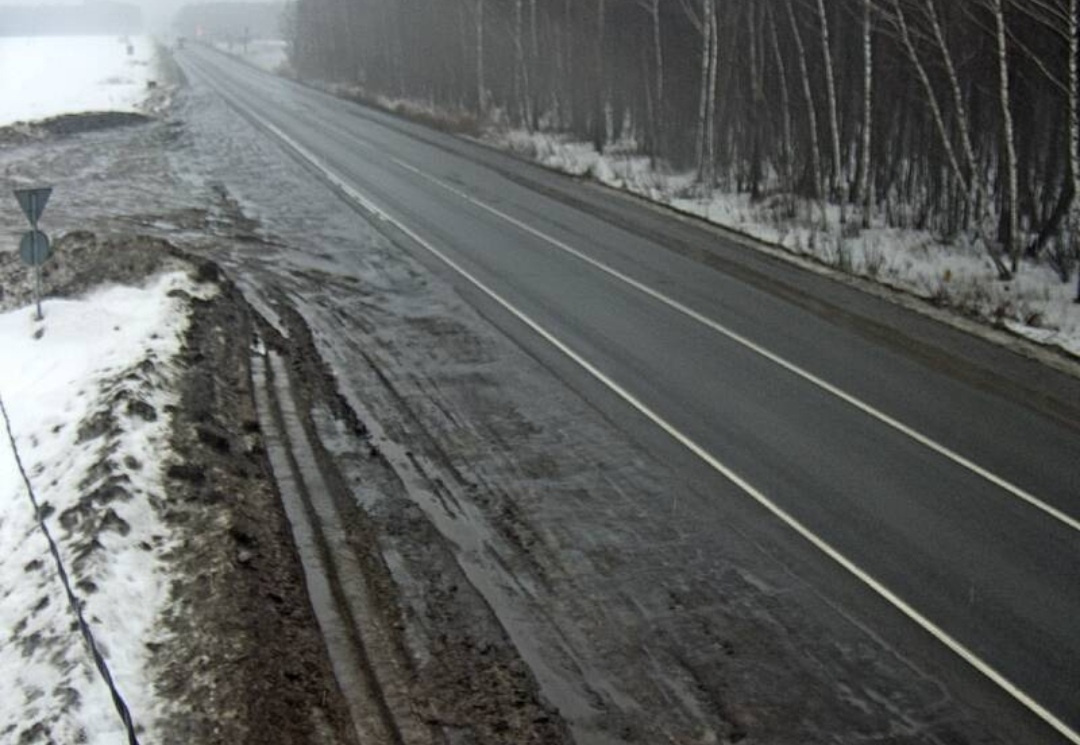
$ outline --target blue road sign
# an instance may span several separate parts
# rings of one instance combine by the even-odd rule
[[[44,210],[52,192],[52,187],[45,187],[41,188],[17,190],[14,191],[15,196],[32,226],[36,226],[39,219]]]
[[[20,243],[20,256],[26,264],[37,267],[45,263],[51,255],[51,246],[47,235],[41,231],[31,230],[23,234]]]

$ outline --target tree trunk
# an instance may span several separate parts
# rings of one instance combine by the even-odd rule
[[[711,43],[709,59],[708,101],[707,124],[706,184],[710,191],[716,184],[716,126],[718,55],[718,24],[716,10],[716,0],[709,0],[709,15],[707,21],[711,26]]]
[[[1001,109],[1006,164],[1006,218],[1008,224],[1006,242],[1006,249],[1011,258],[1011,270],[1014,274],[1018,269],[1020,251],[1018,207],[1018,167],[1015,140],[1015,130],[1011,107],[1006,21],[1003,0],[992,0],[992,7],[995,23],[997,47],[999,82],[999,98]]]
[[[873,0],[864,0],[863,34],[862,38],[864,70],[863,81],[863,117],[862,148],[859,177],[859,193],[856,199],[863,209],[862,223],[864,228],[869,228],[871,223],[871,211],[873,199],[873,191],[871,183],[871,157],[873,120]]]
[[[793,9],[791,0],[786,0],[786,9],[796,44],[797,53],[802,81],[803,94],[807,110],[808,123],[810,134],[814,192],[812,196],[820,201],[823,227],[828,228],[828,220],[822,176],[822,162],[820,140],[818,129],[817,117],[808,68],[805,47]]]
[[[514,48],[514,89],[515,107],[517,111],[518,121],[527,128],[531,128],[531,115],[529,109],[530,98],[528,72],[526,68],[523,22],[523,0],[515,0],[514,9],[514,34],[513,38]]]
[[[664,60],[661,29],[660,0],[652,0],[651,13],[655,68],[654,142],[654,154],[664,157],[666,151],[665,121],[664,68]]]
[[[980,221],[985,220],[985,211],[987,206],[972,143],[970,123],[952,54],[946,40],[936,9],[936,0],[925,0],[925,8],[947,73],[955,111],[968,178],[967,182],[969,213],[974,214],[974,219]]]
[[[563,98],[561,110],[563,129],[572,129],[575,123],[576,105],[572,74],[573,50],[574,39],[573,35],[572,10],[572,0],[564,0],[562,28],[560,34],[563,44],[559,86],[563,88]]]
[[[846,220],[848,193],[847,179],[843,171],[843,159],[841,151],[839,126],[837,108],[835,76],[832,60],[829,27],[824,0],[817,1],[826,85],[833,165],[830,190],[839,197],[840,205],[841,236]]]
[[[595,53],[594,108],[592,125],[593,133],[593,144],[598,152],[603,152],[607,136],[607,124],[606,117],[607,111],[605,57],[606,47],[605,43],[606,21],[605,0],[597,0],[597,36],[595,44]]]
[[[940,105],[935,94],[931,81],[914,45],[906,19],[899,0],[893,0],[895,14],[903,45],[911,62],[916,69],[919,80],[925,92],[932,116],[951,169],[960,183],[967,185],[968,181],[957,159],[955,149],[946,129]]]
[[[775,17],[770,6],[766,6],[770,24],[770,38],[772,49],[780,80],[780,93],[781,97],[782,121],[781,171],[787,183],[788,190],[794,192],[795,188],[793,176],[793,156],[791,106],[786,67],[780,45],[776,25]]]
[[[711,65],[712,26],[708,19],[708,11],[711,0],[702,0],[701,32],[702,36],[700,92],[698,118],[697,161],[699,182],[705,183],[706,171],[708,124],[708,94]]]
[[[919,80],[924,90],[942,146],[946,153],[949,165],[958,183],[964,185],[965,198],[970,210],[981,210],[980,205],[971,203],[976,189],[961,168],[953,145],[945,125],[941,109],[928,74],[917,52],[902,8],[899,0],[893,0],[894,13],[901,36],[901,40],[911,62],[916,69]],[[988,254],[995,266],[1000,278],[1007,279],[1012,275],[999,256],[992,243],[985,235],[981,221],[977,216],[975,230],[984,243]]]
[[[751,200],[757,201],[761,196],[761,181],[763,177],[762,159],[763,155],[762,143],[766,130],[764,122],[768,121],[764,105],[765,101],[763,79],[763,51],[759,47],[759,29],[757,19],[756,6],[751,5],[748,9],[747,20],[748,27],[749,73],[751,92],[751,120],[763,122],[763,126],[755,127],[751,137],[751,146],[749,175]]]
[[[479,118],[484,119],[487,113],[487,100],[484,59],[484,8],[485,0],[476,0],[476,79],[478,108]]]
[[[1073,190],[1073,196],[1069,213],[1069,248],[1077,264],[1077,291],[1076,302],[1080,303],[1080,81],[1078,73],[1078,55],[1080,55],[1080,21],[1078,17],[1080,0],[1069,0],[1068,11],[1069,15],[1068,26],[1069,39],[1068,44],[1069,59],[1068,66],[1068,143],[1070,174]]]
[[[1032,260],[1036,260],[1060,229],[1062,225],[1068,221],[1072,206],[1075,202],[1074,187],[1071,177],[1064,186],[1050,215],[1043,224],[1034,240],[1028,245],[1025,251],[1026,257]],[[1061,279],[1067,283],[1069,277],[1069,269],[1065,269]]]

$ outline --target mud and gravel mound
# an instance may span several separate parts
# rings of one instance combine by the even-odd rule
[[[147,123],[153,120],[142,113],[106,111],[66,114],[34,122],[21,122],[5,127],[0,127],[0,147],[15,146],[51,137],[64,137],[101,130]]]
[[[79,295],[98,285],[109,283],[132,284],[158,272],[178,267],[183,261],[178,251],[165,240],[137,235],[121,235],[101,236],[88,231],[74,231],[62,235],[54,241],[53,255],[42,268],[44,297],[69,297]],[[32,303],[33,293],[33,271],[23,264],[16,251],[0,252],[0,312]]]
[[[337,686],[308,596],[301,567],[268,463],[252,395],[248,353],[253,337],[253,316],[237,290],[219,275],[221,292],[208,301],[194,300],[191,324],[179,360],[185,372],[178,387],[179,404],[171,413],[173,424],[171,464],[167,471],[169,499],[164,520],[183,537],[170,557],[179,571],[171,590],[172,610],[165,622],[178,643],[151,649],[152,664],[159,670],[158,692],[174,704],[175,714],[165,721],[163,745],[223,745],[230,743],[353,745],[353,727]],[[197,275],[212,282],[206,266]]]

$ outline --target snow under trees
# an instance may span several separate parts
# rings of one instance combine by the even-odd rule
[[[946,240],[965,239],[977,243],[1003,280],[1015,275],[1022,259],[1048,263],[1065,282],[1075,266],[1080,238],[1080,207],[1077,202],[1077,0],[720,0],[296,0],[287,16],[292,63],[302,76],[359,85],[367,95],[415,100],[486,123],[494,118],[528,130],[558,131],[603,148],[629,141],[642,153],[676,171],[694,169],[697,189],[751,194],[756,200],[783,193],[821,204],[815,213],[820,229],[846,236],[875,220],[893,228],[929,230]]]

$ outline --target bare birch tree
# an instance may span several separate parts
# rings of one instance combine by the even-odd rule
[[[708,0],[708,13],[706,21],[711,27],[710,37],[712,41],[709,54],[709,69],[707,93],[708,100],[706,130],[707,134],[705,163],[707,169],[703,179],[708,188],[714,187],[716,182],[716,137],[717,81],[719,57],[719,35],[716,0]]]
[[[810,139],[810,147],[814,195],[820,202],[823,227],[828,228],[828,219],[822,173],[822,159],[817,117],[805,47],[791,0],[785,0],[786,9],[796,47],[797,57],[801,76],[803,93],[806,108]]]
[[[1079,0],[525,0],[294,0],[288,20],[289,52],[296,71],[303,77],[354,84],[367,95],[406,96],[446,110],[469,108],[483,119],[496,109],[508,113],[511,123],[531,129],[543,124],[603,147],[626,127],[657,165],[696,171],[701,189],[728,184],[755,197],[808,198],[814,222],[828,227],[829,202],[846,210],[859,203],[865,220],[935,231],[944,238],[972,230],[1003,278],[1013,275],[1022,247],[1033,262],[1048,258],[1067,280],[1080,247],[1080,87],[1077,77]]]
[[[873,0],[863,0],[862,46],[863,50],[863,103],[861,152],[857,200],[863,210],[863,228],[869,228],[871,223],[873,192],[871,181],[871,169],[873,121],[873,75],[874,69],[873,46]]]
[[[515,106],[519,119],[526,127],[531,129],[532,124],[531,105],[531,96],[529,86],[529,72],[525,60],[523,0],[514,0],[514,33],[513,37],[514,51],[514,90]]]
[[[484,16],[485,0],[475,0],[475,48],[476,70],[476,91],[478,112],[482,120],[486,115],[488,101],[485,78],[484,42],[485,30],[485,20]]]
[[[791,105],[787,71],[783,53],[780,46],[775,17],[771,5],[767,5],[766,9],[769,21],[770,39],[774,60],[780,82],[782,138],[780,159],[781,169],[788,189],[794,192],[793,173],[793,151]]]
[[[846,223],[846,212],[848,200],[847,178],[843,170],[843,160],[840,142],[840,135],[837,108],[835,76],[833,67],[828,19],[824,0],[817,0],[817,4],[826,86],[832,156],[832,173],[830,181],[830,192],[839,193],[841,234]]]
[[[596,30],[594,66],[595,74],[592,83],[594,88],[593,135],[593,143],[598,151],[602,151],[607,137],[607,118],[608,104],[605,75],[606,10],[606,0],[597,0],[596,20],[597,26]]]
[[[944,119],[935,90],[925,66],[917,51],[901,0],[893,0],[894,18],[900,33],[901,39],[910,61],[917,72],[917,76],[924,91],[942,147],[946,154],[948,165],[958,183],[962,184],[965,197],[969,204],[969,209],[977,209],[977,205],[972,205],[971,201],[978,192],[979,187],[975,183],[976,174],[964,171],[961,167]],[[995,266],[999,276],[1003,279],[1009,278],[1011,273],[1002,261],[992,242],[985,235],[982,221],[977,218],[975,222],[975,229],[982,238],[987,252]]]
[[[1078,56],[1080,56],[1080,24],[1078,4],[1080,0],[1069,0],[1067,25],[1068,33],[1068,103],[1069,131],[1068,135],[1070,175],[1073,193],[1069,214],[1068,229],[1070,249],[1077,267],[1077,288],[1075,301],[1080,304],[1080,79],[1078,79]]]
[[[990,0],[991,11],[994,17],[997,48],[999,85],[999,102],[1001,110],[1005,156],[1006,199],[1006,250],[1011,258],[1011,270],[1014,274],[1018,269],[1020,250],[1019,232],[1018,187],[1018,168],[1014,125],[1011,106],[1008,48],[1008,34],[1006,22],[1004,0]]]
[[[665,76],[660,7],[661,0],[650,0],[649,10],[652,28],[652,38],[655,82],[654,93],[655,105],[653,126],[654,145],[661,155],[666,152],[665,121]]]
[[[764,52],[759,43],[760,30],[758,6],[750,5],[748,9],[747,17],[749,60],[748,68],[751,92],[751,116],[756,120],[760,119],[763,125],[755,128],[751,143],[750,184],[750,192],[752,200],[757,200],[761,195],[763,148],[762,141],[768,128],[765,124],[768,120],[768,115],[765,111],[765,103],[766,99],[763,80]]]
[[[696,151],[698,178],[703,184],[707,184],[707,167],[710,113],[709,108],[709,84],[711,69],[711,60],[713,41],[712,36],[713,26],[708,19],[713,0],[701,0],[701,16],[696,18],[688,8],[688,13],[698,29],[702,38],[700,57],[700,68],[699,97],[697,123],[697,144]]]

